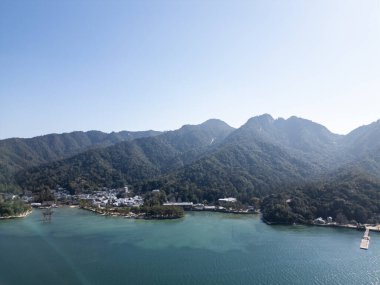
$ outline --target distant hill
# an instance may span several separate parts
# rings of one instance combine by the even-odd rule
[[[275,120],[268,114],[252,118],[231,136],[230,140],[234,141],[237,143],[244,141],[248,144],[254,141],[272,145],[280,148],[297,158],[311,163],[323,168],[329,168],[335,159],[334,157],[339,149],[343,138],[342,136],[331,133],[328,129],[321,125],[305,119],[294,117],[284,120],[282,118]]]
[[[285,185],[298,185],[321,175],[339,163],[335,157],[342,137],[331,133],[324,127],[310,121],[293,117],[287,120],[280,119],[274,120],[269,114],[252,118],[244,125],[230,134],[220,145],[211,152],[196,161],[181,168],[153,182],[152,181],[141,187],[148,190],[150,183],[159,186],[177,197],[182,195],[181,199],[204,201],[202,200],[214,201],[223,196],[233,196],[246,201],[253,196],[262,196],[268,193],[281,190]]]
[[[0,140],[0,188],[6,188],[6,185],[11,185],[13,179],[12,174],[26,168],[62,159],[82,152],[88,149],[108,146],[123,141],[133,140],[133,139],[157,135],[161,132],[152,131],[132,132],[125,131],[109,133],[105,133],[98,131],[78,132],[59,134],[51,134],[27,139],[19,138],[13,138]]]
[[[198,126],[187,125],[175,131],[166,132],[160,135],[120,143],[106,148],[90,150],[69,158],[22,171],[17,175],[18,181],[23,188],[39,189],[43,186],[54,187],[58,185],[77,191],[105,186],[110,187],[117,187],[126,184],[136,183],[153,178],[189,163],[201,154],[213,148],[223,141],[234,129],[220,120],[210,120]]]
[[[342,149],[340,159],[344,162],[361,169],[364,171],[376,176],[380,178],[380,120],[369,125],[360,127],[354,130],[344,137],[342,144]]]

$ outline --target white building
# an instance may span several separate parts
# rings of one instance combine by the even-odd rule
[[[217,200],[220,202],[229,202],[233,203],[237,202],[237,199],[235,198],[230,197],[228,198],[221,198]]]

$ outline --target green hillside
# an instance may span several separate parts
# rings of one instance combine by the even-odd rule
[[[54,155],[44,155],[43,150],[50,154],[50,144],[44,147],[36,147],[34,154],[36,159],[31,159],[31,168],[25,163],[14,177],[10,176],[16,168],[3,164],[1,170],[2,179],[9,185],[37,192],[43,189],[67,188],[73,193],[96,190],[102,187],[118,187],[128,184],[137,192],[143,193],[158,188],[165,191],[168,199],[212,203],[222,197],[231,196],[246,204],[261,200],[264,216],[268,221],[285,222],[307,222],[319,215],[329,215],[335,218],[355,219],[359,221],[376,219],[379,212],[378,203],[378,180],[380,176],[380,121],[361,127],[345,136],[334,134],[324,127],[311,121],[295,117],[287,119],[274,119],[268,114],[249,119],[240,129],[234,129],[219,120],[211,120],[199,125],[186,125],[177,130],[116,143],[109,138],[92,140],[92,148],[62,159],[58,159],[58,150],[53,151]],[[16,165],[21,165],[20,153],[14,149],[7,152],[7,160]],[[61,150],[63,146],[55,141],[52,145]],[[79,152],[79,148],[72,147],[61,153],[67,154],[69,149]],[[289,199],[294,202],[284,204]],[[283,220],[275,220],[281,216]],[[343,203],[333,202],[337,200]]]
[[[118,142],[132,140],[138,138],[154,136],[160,133],[154,131],[132,132],[125,131],[109,134],[97,131],[90,131],[88,132],[76,132],[60,134],[51,134],[27,139],[15,138],[0,140],[0,191],[13,191],[17,189],[14,179],[13,174],[20,170],[69,157],[89,149],[103,147],[112,145]]]

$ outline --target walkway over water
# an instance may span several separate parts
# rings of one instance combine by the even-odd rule
[[[363,249],[368,250],[370,237],[369,236],[369,228],[366,228],[366,229],[360,244],[360,248]]]

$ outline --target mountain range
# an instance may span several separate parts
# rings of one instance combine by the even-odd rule
[[[10,191],[15,190],[14,180],[13,175],[19,171],[34,166],[66,158],[93,148],[99,148],[115,144],[122,141],[126,141],[160,134],[160,132],[152,131],[130,132],[126,131],[109,133],[109,134],[98,131],[78,132],[58,134],[52,134],[25,139],[19,138],[13,138],[0,140],[0,191]]]
[[[67,188],[73,193],[95,190],[105,186],[111,188],[128,185],[136,192],[146,192],[160,187],[170,199],[198,202],[215,202],[218,198],[230,196],[236,197],[245,204],[254,199],[260,199],[266,207],[263,211],[265,218],[286,222],[305,221],[320,213],[332,213],[332,209],[320,212],[312,202],[325,195],[327,199],[351,199],[350,189],[360,196],[363,201],[356,197],[360,206],[366,210],[365,220],[377,218],[380,211],[380,182],[380,121],[356,129],[346,135],[333,134],[322,125],[297,117],[275,119],[266,114],[249,119],[241,128],[234,129],[221,120],[211,119],[199,125],[186,125],[175,131],[161,132],[124,132],[107,134],[95,131],[43,136],[30,139],[9,139],[0,141],[0,191],[19,191],[27,189],[37,192],[43,189]],[[282,202],[289,199],[295,201],[296,192],[303,202],[303,207]],[[333,216],[349,218],[358,216],[342,210]],[[335,195],[328,198],[323,191],[328,188]],[[275,217],[281,216],[281,211],[287,214],[287,219],[282,220]],[[319,196],[309,189],[318,189]],[[309,208],[308,214],[299,210]]]

